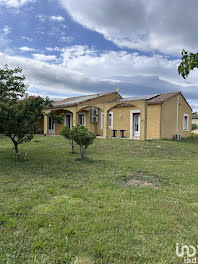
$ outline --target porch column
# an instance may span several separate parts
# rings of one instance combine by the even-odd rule
[[[72,118],[73,120],[73,126],[76,126],[77,124],[77,112],[73,112]]]
[[[48,118],[44,113],[44,134],[46,134],[47,136],[48,132]]]
[[[108,137],[108,111],[104,111],[104,117],[103,132],[103,137],[106,138]]]

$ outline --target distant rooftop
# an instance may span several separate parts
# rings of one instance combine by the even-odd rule
[[[198,119],[198,115],[192,115],[192,119]]]

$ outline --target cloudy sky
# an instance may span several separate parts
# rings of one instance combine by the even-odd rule
[[[110,91],[114,90],[116,86],[120,86],[120,93],[124,96],[133,96],[147,95],[180,90],[189,101],[194,110],[198,110],[198,70],[193,71],[186,81],[178,75],[177,68],[181,60],[181,52],[183,48],[192,51],[197,51],[198,43],[198,18],[197,14],[198,8],[198,1],[192,0],[123,0],[10,0],[0,0],[0,67],[7,64],[11,67],[19,66],[23,68],[29,87],[29,93],[34,94],[47,95],[55,99],[60,99],[71,96]]]

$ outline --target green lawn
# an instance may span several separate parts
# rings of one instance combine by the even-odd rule
[[[85,264],[102,263],[106,264],[129,263],[144,263],[148,264],[165,263],[183,263],[182,259],[178,258],[175,253],[175,243],[198,246],[198,142],[150,141],[145,142],[114,139],[99,139],[87,150],[89,159],[79,160],[79,154],[70,155],[70,147],[64,138],[58,137],[48,137],[38,136],[31,142],[20,146],[21,159],[13,159],[12,143],[7,139],[0,137],[0,263],[15,264],[36,263],[41,264],[60,263]]]

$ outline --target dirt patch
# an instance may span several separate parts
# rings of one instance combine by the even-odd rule
[[[157,176],[155,175],[151,175],[141,172],[135,172],[134,174],[130,176],[131,175],[125,176],[127,177],[122,177],[122,180],[120,184],[121,187],[135,186],[136,187],[151,187],[155,189],[163,188],[161,187],[165,184],[163,180]]]
[[[74,260],[73,264],[92,264],[93,263],[90,259],[85,257],[86,258],[82,257],[78,257]]]

